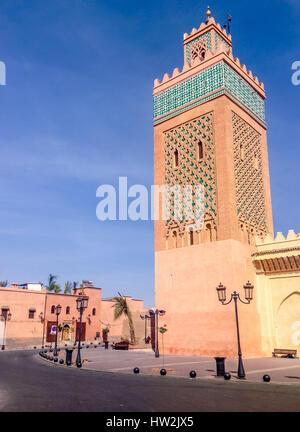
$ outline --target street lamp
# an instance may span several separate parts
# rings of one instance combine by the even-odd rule
[[[1,349],[4,350],[5,350],[5,346],[6,332],[6,323],[11,320],[12,315],[10,312],[10,311],[9,307],[2,307],[2,313],[0,316],[2,321],[4,321],[4,325],[3,336],[2,345]]]
[[[238,300],[244,304],[249,304],[253,299],[253,294],[254,286],[249,282],[244,286],[245,296],[246,301],[243,301],[240,297],[239,292],[238,294],[235,290],[231,295],[230,301],[226,302],[226,287],[221,284],[217,287],[217,292],[219,301],[224,305],[229,305],[234,299],[235,305],[235,309],[236,323],[237,331],[238,353],[238,359],[239,357],[238,366],[238,378],[243,379],[246,377],[243,365],[241,348],[240,341],[239,323],[238,316],[238,311],[237,302]]]
[[[158,358],[159,356],[158,338],[158,316],[164,316],[166,312],[163,310],[154,309],[149,311],[150,315],[150,317],[155,316],[155,320],[156,336],[156,340],[155,357]]]
[[[56,325],[55,342],[55,346],[53,354],[56,357],[58,354],[57,347],[58,331],[58,318],[61,312],[61,306],[59,305],[57,305],[55,309],[56,317]]]
[[[140,315],[140,318],[143,320],[145,320],[145,342],[146,344],[147,336],[147,320],[150,319],[151,319],[151,317],[145,314],[146,315]]]
[[[82,296],[81,296],[77,298],[76,303],[77,309],[80,313],[80,324],[79,328],[78,345],[78,349],[76,361],[76,365],[79,369],[80,368],[82,367],[81,356],[81,351],[80,353],[81,347],[81,341],[82,321],[82,316],[84,311],[88,306],[88,297]]]

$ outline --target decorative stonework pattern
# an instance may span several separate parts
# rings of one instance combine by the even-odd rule
[[[209,32],[205,34],[186,45],[186,58],[187,62],[191,63],[191,47],[195,44],[205,39],[206,41],[207,50],[211,50],[211,32]]]
[[[225,62],[224,67],[224,85],[234,96],[248,107],[253,112],[260,118],[265,122],[265,108],[264,101],[260,95],[238,74],[228,65]]]
[[[210,68],[205,70],[194,76],[170,88],[154,97],[154,118],[155,118],[168,113],[173,110],[177,109],[199,98],[207,95],[216,90],[220,89],[223,85],[224,81],[223,74],[223,67],[222,63],[218,63]]]
[[[220,90],[189,104],[188,104],[183,107],[164,116],[159,118],[153,122],[154,126],[159,124],[165,121],[189,110],[205,103],[222,95],[226,95],[252,116],[264,127],[266,127],[266,123],[259,118],[255,114],[236,98],[232,95],[233,94],[224,88]]]
[[[248,232],[260,235],[267,232],[264,189],[263,179],[262,162],[261,139],[260,134],[253,129],[249,124],[233,112],[232,116],[233,128],[234,163],[236,190],[238,214],[240,222],[244,225]]]
[[[213,113],[209,113],[194,120],[177,127],[164,133],[165,167],[165,179],[168,187],[177,186],[181,188],[186,185],[196,186],[203,185],[204,189],[204,207],[206,220],[215,220],[217,214],[216,191],[215,158],[214,131]],[[170,219],[167,223],[167,236],[170,229],[175,226],[179,229],[179,233],[183,233],[185,229],[186,224],[190,222],[183,216],[181,221],[174,220],[178,209],[182,215],[183,213],[178,207],[176,195],[170,197],[171,205],[171,212]],[[198,146],[201,141],[203,152],[203,159],[199,159],[198,150]],[[176,150],[178,153],[178,167],[174,167],[174,154]],[[192,206],[198,211],[200,210],[193,201]],[[195,199],[195,192],[193,189],[193,200]]]
[[[222,61],[184,81],[154,96],[154,119],[161,121],[160,117],[169,115],[173,116],[178,114],[180,110],[186,108],[190,109],[189,105],[204,97],[212,96],[212,98],[217,97],[217,94],[211,96],[211,93],[224,89],[230,93],[232,97],[236,99],[255,119],[259,119],[265,126],[265,108],[263,98],[238,74],[226,63]]]
[[[205,58],[205,54],[202,59],[202,53],[206,54],[207,48],[207,42],[206,38],[205,38],[191,46],[191,62],[192,66],[193,64],[198,57],[201,61],[202,60]]]
[[[228,49],[231,49],[231,47],[216,31],[215,33],[215,51],[217,51],[219,42],[221,42],[226,45]]]

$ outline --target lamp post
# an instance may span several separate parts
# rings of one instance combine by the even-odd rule
[[[11,320],[12,314],[10,313],[10,309],[7,307],[3,307],[2,309],[1,320],[4,321],[3,338],[2,342],[2,346],[1,349],[4,350],[5,350],[6,331],[6,323]]]
[[[253,293],[254,287],[249,281],[244,287],[246,301],[243,301],[240,297],[239,292],[238,294],[235,290],[231,295],[230,301],[226,302],[226,287],[221,284],[217,287],[218,298],[222,305],[229,305],[234,299],[235,305],[235,309],[236,323],[237,331],[238,353],[238,378],[243,379],[246,377],[243,364],[240,340],[239,324],[238,315],[238,300],[244,304],[249,304],[253,299]]]
[[[56,357],[58,354],[57,347],[58,331],[58,318],[61,312],[61,306],[59,305],[57,305],[55,309],[56,317],[56,325],[55,342],[55,346],[53,354]]]
[[[146,314],[144,315],[140,315],[140,318],[143,320],[145,320],[145,342],[146,344],[147,334],[147,320],[152,318]]]
[[[82,296],[81,296],[77,298],[76,302],[77,306],[77,310],[79,311],[80,315],[80,324],[79,328],[78,345],[78,349],[76,361],[76,365],[79,369],[80,368],[82,367],[81,356],[81,351],[80,353],[81,347],[81,341],[82,321],[82,316],[85,309],[87,308],[88,304],[88,297]]]
[[[158,316],[164,316],[166,312],[163,310],[154,309],[149,311],[150,315],[150,317],[153,316],[155,316],[155,322],[156,336],[156,340],[155,357],[158,358],[159,356],[158,338]]]

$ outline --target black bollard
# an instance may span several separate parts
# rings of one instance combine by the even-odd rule
[[[74,350],[69,348],[67,348],[66,351],[66,364],[67,366],[71,366],[72,364],[72,355]]]
[[[217,376],[218,377],[224,377],[225,373],[225,362],[226,358],[222,357],[215,357],[216,362]]]
[[[105,343],[105,349],[108,350],[109,344],[109,343],[107,340]]]
[[[231,374],[229,373],[225,373],[224,378],[227,382],[228,381],[231,379]]]
[[[197,374],[194,370],[190,372],[190,378],[196,378]]]

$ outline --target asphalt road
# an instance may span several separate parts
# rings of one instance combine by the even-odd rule
[[[23,352],[0,352],[0,412],[8,412],[107,412],[229,412],[246,411],[255,412],[300,411],[300,386],[239,382],[226,382],[221,379],[194,380],[183,378],[118,374],[85,370],[69,369],[65,366],[59,366],[49,363],[38,357],[37,352],[21,351]]]

